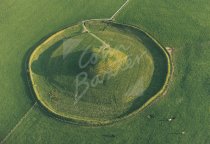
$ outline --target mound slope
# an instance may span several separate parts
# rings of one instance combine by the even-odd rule
[[[50,112],[57,116],[66,120],[73,121],[82,124],[107,124],[128,116],[144,107],[153,97],[161,94],[168,80],[168,76],[170,73],[170,66],[168,54],[157,42],[144,32],[133,27],[104,21],[87,21],[85,25],[89,32],[83,32],[83,28],[82,24],[70,27],[55,34],[35,49],[30,58],[29,67],[31,81],[37,98],[41,105],[45,107]]]

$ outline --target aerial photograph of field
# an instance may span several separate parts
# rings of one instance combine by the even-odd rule
[[[210,0],[155,0],[41,0],[0,0],[0,138],[0,144],[210,144]]]

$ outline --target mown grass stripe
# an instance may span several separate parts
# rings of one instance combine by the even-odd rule
[[[119,15],[119,13],[130,1],[131,0],[127,0],[118,10],[114,13],[110,19],[113,20],[118,13]]]
[[[36,101],[33,106],[29,109],[19,121],[11,130],[7,135],[0,143],[1,144],[5,143],[6,141],[12,134],[21,124],[24,120],[29,114],[33,109],[37,103]]]

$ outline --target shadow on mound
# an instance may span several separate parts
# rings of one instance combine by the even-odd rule
[[[57,75],[62,76],[60,75],[69,76],[75,76],[79,73],[85,71],[86,69],[80,67],[79,64],[79,60],[84,51],[77,51],[69,53],[67,56],[59,55],[61,56],[52,57],[53,52],[57,49],[60,48],[62,49],[63,40],[61,40],[43,52],[38,58],[38,59],[33,62],[31,66],[33,72],[39,75],[48,77]],[[89,52],[84,56],[82,61],[86,61],[89,60],[92,54]]]

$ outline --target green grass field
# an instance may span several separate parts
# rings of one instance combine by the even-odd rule
[[[55,0],[32,1],[20,0],[1,0],[0,5],[0,75],[0,143],[17,144],[37,143],[38,144],[48,143],[55,144],[64,144],[68,143],[79,144],[104,144],[108,143],[119,144],[123,143],[130,144],[162,144],[166,143],[173,144],[206,144],[210,143],[210,109],[209,105],[210,63],[210,13],[210,1],[206,0],[194,1],[180,1],[158,0],[154,1],[148,0],[130,0],[125,6],[115,17],[115,21],[119,23],[133,25],[145,30],[157,40],[165,47],[170,47],[174,48],[173,56],[174,72],[167,93],[150,106],[134,116],[111,125],[99,127],[87,127],[66,123],[54,118],[38,105],[28,86],[25,68],[28,57],[32,50],[52,34],[64,28],[75,24],[84,20],[93,19],[110,18],[125,2],[125,0],[105,0],[107,1],[93,0],[86,1],[66,0],[57,1]],[[176,117],[171,123],[167,120],[172,117]],[[147,116],[152,115],[152,118]]]

